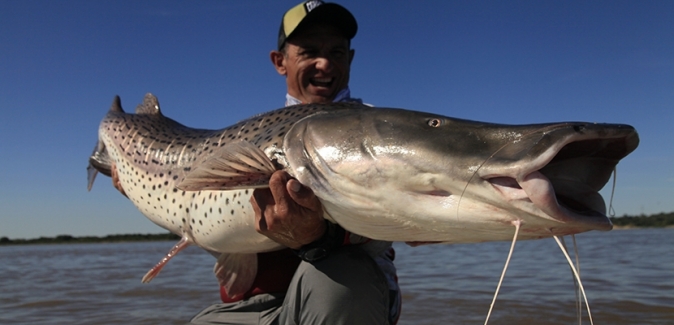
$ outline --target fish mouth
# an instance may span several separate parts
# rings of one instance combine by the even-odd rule
[[[515,178],[505,177],[495,177],[486,180],[511,202],[516,201],[526,204],[531,204],[546,215],[555,220],[564,223],[582,224],[596,230],[610,230],[612,226],[610,221],[606,215],[606,208],[604,200],[598,191],[582,191],[560,190],[554,181],[537,171],[532,173],[526,177],[527,181],[522,186]]]
[[[551,131],[543,137],[536,139],[520,164],[509,172],[481,176],[509,202],[534,215],[544,214],[547,219],[552,219],[571,228],[587,230],[612,230],[612,223],[607,216],[605,201],[599,192],[608,182],[618,162],[638,146],[638,137],[633,128],[623,125],[592,125],[579,128],[576,124],[571,131],[561,129]],[[561,137],[556,145],[550,145],[550,138]],[[605,131],[608,126],[610,132]]]

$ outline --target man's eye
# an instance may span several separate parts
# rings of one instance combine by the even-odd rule
[[[305,51],[301,51],[300,54],[302,56],[309,57],[313,57],[317,55],[317,51],[313,50],[303,50]]]

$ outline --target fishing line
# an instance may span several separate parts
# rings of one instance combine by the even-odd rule
[[[592,318],[588,300],[579,274],[570,257],[564,246],[561,241],[559,236],[553,236],[564,255],[575,276],[579,286],[581,292],[584,299],[588,314],[589,319],[591,325],[593,325],[593,320]]]
[[[613,177],[612,188],[610,197],[608,213],[611,218],[615,217],[615,211],[613,207],[613,200],[616,186],[617,178],[617,165],[613,170]]]
[[[496,300],[503,280],[505,275],[516,243],[519,230],[520,230],[521,222],[520,220],[516,220],[512,222],[515,227],[515,232],[507,258],[500,278],[497,287],[492,301],[484,324],[487,325]]]

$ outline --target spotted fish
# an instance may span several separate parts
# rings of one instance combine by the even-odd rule
[[[124,192],[137,208],[154,223],[182,237],[165,258],[143,277],[143,282],[149,282],[159,273],[168,260],[188,245],[197,245],[219,257],[215,268],[221,281],[231,296],[245,292],[254,279],[257,264],[256,253],[281,249],[280,245],[255,231],[254,224],[254,213],[249,201],[252,188],[266,186],[269,176],[266,172],[276,169],[268,159],[263,165],[265,172],[255,168],[244,170],[244,182],[240,189],[225,191],[187,191],[176,187],[203,158],[222,153],[222,148],[231,148],[249,144],[265,149],[271,155],[282,152],[281,144],[283,137],[295,122],[303,117],[326,110],[353,109],[354,105],[346,104],[331,106],[309,105],[277,110],[251,118],[221,130],[206,130],[189,128],[163,115],[156,96],[147,93],[142,104],[137,106],[135,114],[124,113],[119,96],[115,98],[108,113],[99,126],[99,140],[89,160],[88,175],[88,190],[92,188],[97,172],[110,176],[112,167],[116,168]],[[235,161],[239,159],[260,159],[264,157],[248,158],[235,152],[231,158]],[[233,185],[231,176],[229,186]]]
[[[174,250],[193,244],[219,255],[216,266],[221,282],[234,294],[245,292],[254,278],[256,267],[255,253],[279,249],[279,245],[254,231],[254,212],[248,201],[252,189],[266,186],[270,176],[276,169],[283,169],[313,190],[323,204],[326,218],[353,232],[370,238],[391,241],[431,241],[455,243],[511,240],[514,233],[513,223],[520,225],[519,239],[532,239],[612,228],[604,201],[598,192],[607,182],[617,163],[638,147],[639,138],[633,127],[621,124],[567,123],[520,125],[504,125],[475,122],[408,110],[370,107],[351,103],[293,106],[258,115],[221,130],[192,129],[163,116],[156,98],[149,93],[134,114],[125,114],[117,97],[99,127],[99,142],[89,160],[89,189],[98,171],[110,176],[112,166],[117,169],[122,187],[135,206],[154,223],[183,237]],[[155,276],[166,259],[145,276],[146,281]]]

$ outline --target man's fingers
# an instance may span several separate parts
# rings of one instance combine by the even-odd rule
[[[257,231],[267,231],[268,228],[265,216],[264,218],[264,213],[269,203],[273,204],[273,198],[272,194],[270,190],[265,188],[266,189],[255,189],[250,199],[251,204],[255,213],[255,222]]]
[[[274,210],[275,214],[280,215],[286,215],[289,211],[289,204],[288,191],[286,187],[286,182],[291,178],[289,174],[279,171],[281,172],[275,172],[271,177],[269,183],[269,189],[273,197],[271,201],[274,205]]]
[[[269,188],[276,202],[283,200],[287,196],[286,183],[290,177],[286,172],[276,172],[272,174],[269,183]]]
[[[287,183],[286,188],[287,186],[288,195],[298,204],[304,207],[313,211],[317,211],[321,209],[320,203],[311,189],[303,185],[295,179],[290,179]]]
[[[322,210],[321,203],[309,188],[303,186],[284,171],[276,171],[269,180],[269,188],[254,190],[250,200],[255,213],[255,222],[257,231],[262,234],[279,243],[292,248],[298,248],[321,237],[325,231],[325,222],[322,216]]]

